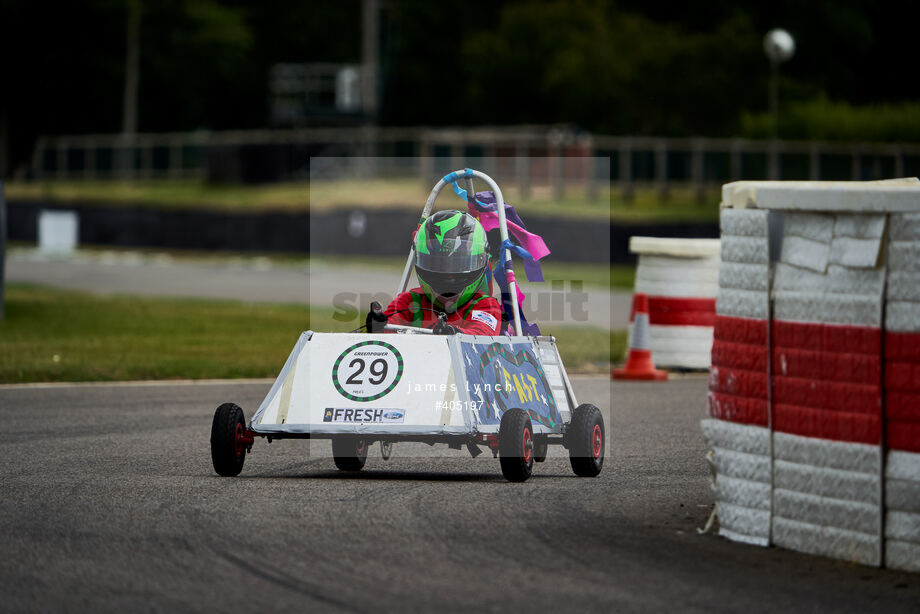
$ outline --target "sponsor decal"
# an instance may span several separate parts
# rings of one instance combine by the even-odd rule
[[[474,320],[485,323],[492,328],[496,328],[498,324],[498,320],[492,315],[487,312],[479,310],[473,310],[471,313],[471,319]]]
[[[400,381],[404,367],[403,358],[395,347],[385,342],[373,340],[358,343],[345,350],[335,361],[332,371],[332,378],[335,388],[344,397],[355,402],[369,402],[379,399],[392,391]]]
[[[354,424],[365,423],[401,423],[404,421],[405,413],[402,409],[372,408],[363,407],[361,408],[326,408],[324,412],[323,422],[338,423],[350,423]]]

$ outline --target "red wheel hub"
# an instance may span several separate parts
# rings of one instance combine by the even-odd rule
[[[592,445],[594,458],[596,459],[600,458],[602,450],[603,444],[603,437],[602,430],[600,425],[596,424],[594,427],[592,437]]]
[[[523,453],[523,459],[525,463],[530,463],[533,451],[533,439],[530,428],[525,427],[523,433],[522,449]]]
[[[243,453],[244,444],[243,439],[244,439],[245,429],[241,423],[237,422],[234,435],[235,453],[237,458],[240,458]]]

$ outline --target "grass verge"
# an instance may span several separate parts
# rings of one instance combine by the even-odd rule
[[[257,185],[213,184],[200,180],[140,180],[136,181],[66,180],[48,180],[40,182],[13,182],[6,185],[6,193],[9,200],[95,203],[109,206],[140,205],[177,209],[210,209],[248,212],[261,210],[302,211],[325,211],[345,207],[406,209],[420,211],[431,187],[416,179],[382,179],[278,183]],[[720,190],[710,187],[700,199],[690,188],[673,187],[664,198],[654,187],[637,185],[627,200],[617,189],[604,190],[590,198],[583,187],[570,187],[561,199],[556,199],[548,186],[533,186],[525,199],[514,184],[504,190],[506,200],[515,204],[525,220],[531,215],[557,218],[604,219],[625,222],[666,222],[717,221]],[[437,208],[456,207],[461,201],[452,194],[442,192]]]
[[[123,205],[145,205],[177,209],[209,209],[250,211],[262,209],[271,210],[307,210],[310,200],[309,183],[297,182],[256,185],[215,184],[199,180],[139,180],[135,181],[115,180],[47,180],[38,182],[9,182],[6,187],[7,200],[98,203],[110,206]]]
[[[301,331],[308,329],[339,332],[349,330],[351,325],[333,320],[331,313],[296,305],[247,304],[229,301],[103,296],[11,283],[6,287],[6,318],[0,322],[0,383],[75,381],[112,381],[149,379],[271,377],[276,376]],[[623,356],[626,333],[608,334],[600,329],[559,327],[546,332],[556,335],[566,368],[574,372],[604,372]]]

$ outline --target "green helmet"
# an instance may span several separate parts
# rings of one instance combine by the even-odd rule
[[[488,244],[485,230],[476,218],[466,213],[453,210],[438,211],[421,225],[415,239],[416,260],[415,269],[423,291],[434,304],[451,312],[467,302],[481,287],[486,287],[485,275],[488,262]]]

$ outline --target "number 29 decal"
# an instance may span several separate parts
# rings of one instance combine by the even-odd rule
[[[385,342],[375,340],[361,342],[348,348],[335,361],[332,372],[332,379],[336,389],[343,396],[351,401],[366,402],[377,400],[392,391],[401,379],[403,371],[403,358],[395,347]]]

